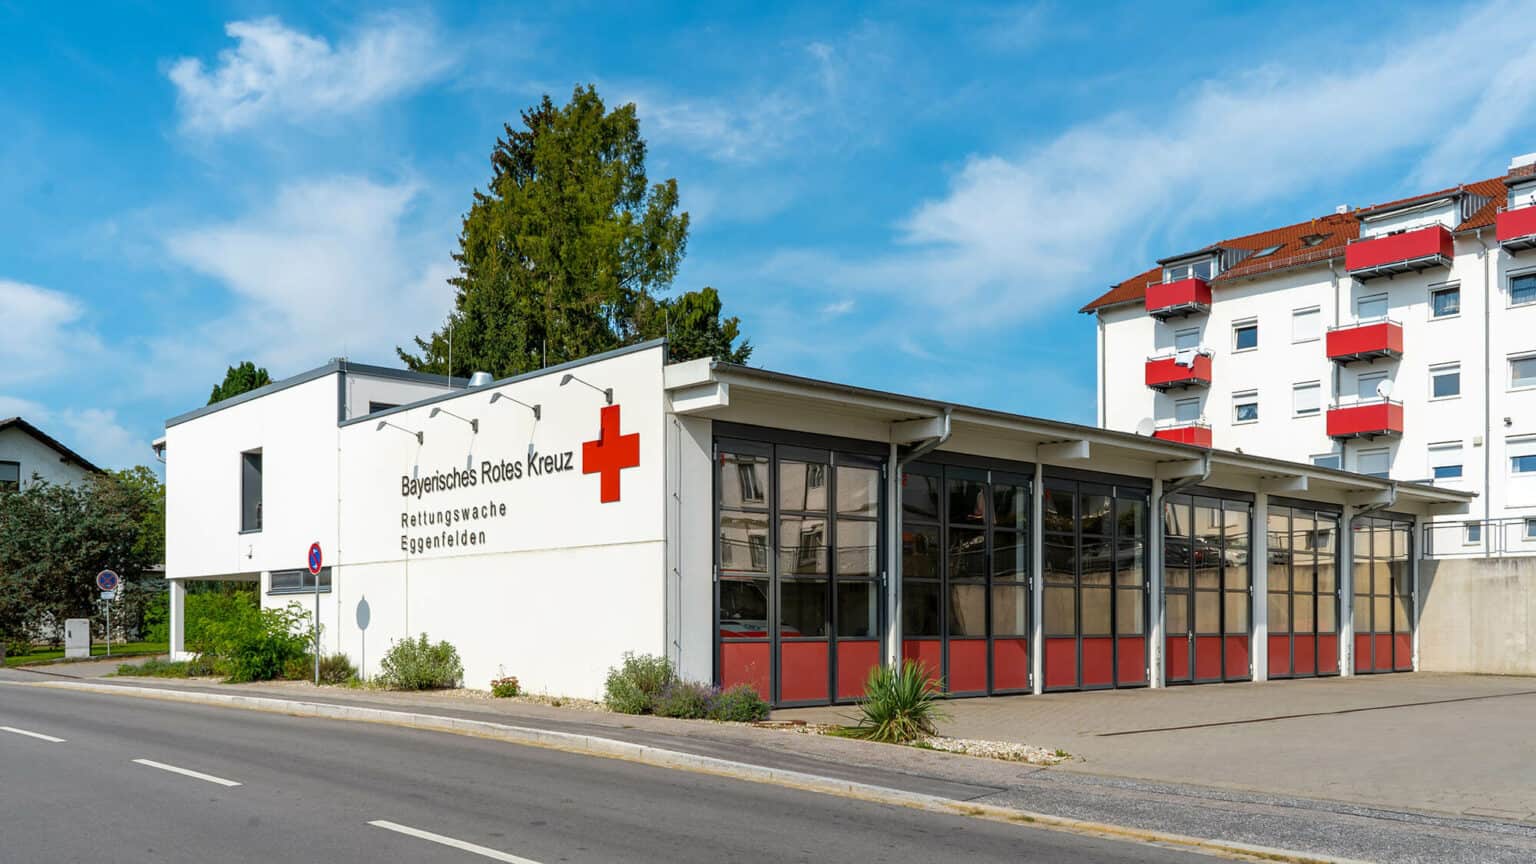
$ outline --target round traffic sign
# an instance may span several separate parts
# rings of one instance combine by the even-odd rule
[[[120,583],[120,578],[117,573],[110,569],[104,569],[97,575],[96,580],[97,587],[102,591],[115,591],[118,587]]]
[[[322,568],[322,552],[319,542],[314,542],[310,547],[308,553],[308,567],[311,574],[318,574]]]

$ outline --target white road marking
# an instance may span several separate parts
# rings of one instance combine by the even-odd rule
[[[66,739],[59,738],[8,726],[0,726],[0,731],[4,731],[45,741],[52,743],[66,743]]]
[[[514,864],[540,864],[532,860],[449,837],[413,828],[384,820],[377,820],[367,823],[370,825],[475,854],[494,860]]]
[[[134,763],[185,776],[228,787],[237,787],[242,785],[241,783],[199,772],[145,759],[133,759]]]

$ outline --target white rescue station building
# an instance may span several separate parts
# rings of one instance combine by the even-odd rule
[[[777,706],[852,700],[872,665],[908,657],[925,662],[951,696],[1230,681],[1414,669],[1418,659],[1418,521],[1467,511],[1469,493],[825,382],[705,360],[668,364],[664,343],[652,342],[484,385],[339,361],[167,421],[167,574],[172,586],[172,652],[185,655],[183,601],[188,580],[253,580],[265,606],[314,605],[317,583],[324,652],[344,652],[370,676],[392,641],[423,633],[456,645],[472,688],[511,674],[534,692],[594,697],[623,652],[666,654],[686,679],[754,685]],[[325,568],[313,578],[305,565],[312,542],[322,546]]]

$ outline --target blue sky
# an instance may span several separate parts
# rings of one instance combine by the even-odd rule
[[[252,358],[280,378],[338,357],[393,364],[393,347],[436,327],[447,312],[456,231],[502,125],[546,92],[563,101],[577,83],[593,83],[610,103],[638,103],[652,178],[676,177],[694,224],[678,290],[715,285],[758,348],[753,362],[768,368],[1081,422],[1093,422],[1094,325],[1077,307],[1156,258],[1220,238],[1501,172],[1510,155],[1536,149],[1536,20],[1516,4],[1280,4],[937,4],[864,7],[820,3],[675,6],[584,4],[349,6],[334,3],[71,7],[0,1],[0,416],[21,413],[106,466],[145,463],[165,418],[200,405],[227,365]]]

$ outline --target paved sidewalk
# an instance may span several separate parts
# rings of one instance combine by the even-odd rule
[[[941,729],[947,735],[1023,742],[1065,750],[1081,758],[1060,766],[1062,770],[1356,803],[1374,806],[1514,820],[1536,820],[1536,678],[1418,673],[1239,684],[954,700],[944,704],[952,719]],[[781,710],[774,716],[824,722],[851,715],[850,707]]]

